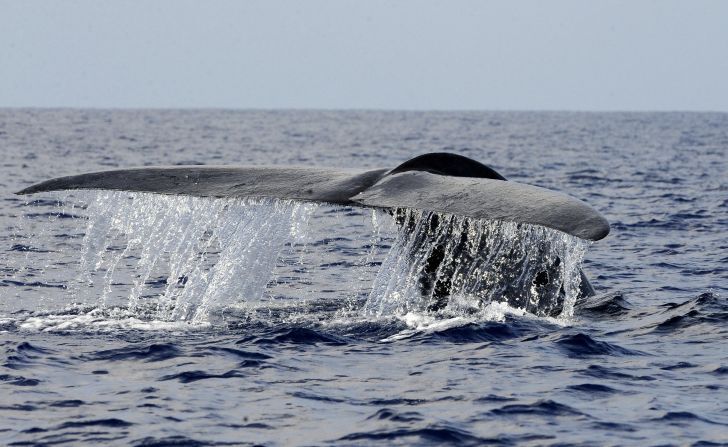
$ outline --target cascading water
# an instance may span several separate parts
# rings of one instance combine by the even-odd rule
[[[81,280],[93,290],[103,289],[100,305],[108,306],[114,284],[133,284],[118,291],[112,304],[119,305],[125,301],[130,311],[156,319],[204,322],[213,310],[222,309],[236,303],[252,303],[261,300],[283,246],[301,236],[305,223],[316,206],[312,204],[269,200],[212,200],[194,197],[106,192],[98,194],[88,207],[89,217],[81,261]],[[82,288],[76,288],[75,293],[82,293]]]
[[[539,316],[547,315],[568,317],[572,315],[581,280],[580,268],[587,246],[586,242],[561,232],[542,227],[505,222],[471,220],[462,216],[442,215],[414,210],[403,210],[397,217],[402,226],[393,247],[385,259],[372,288],[369,298],[364,307],[366,313],[379,316],[425,310],[442,297],[435,296],[444,289],[448,292],[443,306],[449,311],[460,312],[478,309],[487,303],[503,303]]]
[[[121,315],[145,321],[179,321],[205,324],[228,318],[248,318],[253,314],[268,321],[281,315],[280,309],[289,306],[285,319],[309,317],[314,322],[344,316],[371,319],[401,317],[412,313],[447,316],[470,315],[491,303],[503,303],[538,316],[571,317],[579,286],[581,262],[587,245],[581,240],[547,228],[500,222],[479,221],[458,217],[404,209],[391,216],[389,212],[278,200],[211,199],[122,192],[90,192],[85,195],[87,219],[72,219],[74,223],[85,222],[85,230],[77,227],[76,232],[84,234],[80,249],[80,272],[75,282],[67,285],[72,301],[105,311],[107,316]]]

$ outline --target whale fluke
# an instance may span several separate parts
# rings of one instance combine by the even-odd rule
[[[496,220],[539,225],[555,229],[583,239],[596,241],[605,237],[609,231],[609,223],[588,204],[564,194],[538,187],[515,182],[478,178],[450,177],[415,170],[387,176],[371,187],[352,197],[353,201],[363,205],[386,208],[411,208],[465,216],[477,219]]]
[[[17,193],[22,195],[49,191],[83,189],[110,190],[221,198],[244,198],[248,197],[292,199],[343,204],[351,203],[349,198],[374,184],[386,173],[386,169],[361,172],[341,170],[300,167],[272,167],[254,166],[246,167],[196,166],[147,167],[95,172],[52,179],[29,187]]]
[[[433,153],[416,157],[393,169],[358,171],[331,168],[242,166],[238,167],[210,166],[147,167],[96,172],[47,180],[17,192],[25,194],[62,190],[85,189],[113,190],[220,198],[278,198],[390,209],[410,208],[465,216],[477,219],[499,220],[545,226],[581,238],[595,241],[603,238],[610,232],[607,220],[586,203],[564,194],[539,187],[508,181],[494,170],[476,161],[456,154]]]

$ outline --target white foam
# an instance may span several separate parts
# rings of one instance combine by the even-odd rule
[[[210,323],[197,323],[182,321],[146,320],[139,318],[136,314],[125,309],[112,308],[108,309],[95,308],[84,312],[54,314],[31,316],[16,322],[16,326],[21,330],[36,332],[65,332],[72,331],[115,332],[121,330],[169,331],[187,331],[191,330],[209,328]]]

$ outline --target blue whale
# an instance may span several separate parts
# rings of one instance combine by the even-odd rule
[[[428,153],[411,159],[392,169],[378,169],[362,171],[315,167],[263,166],[194,166],[148,167],[103,171],[57,178],[38,183],[17,193],[28,194],[60,190],[86,189],[127,191],[220,198],[265,198],[288,199],[384,209],[393,214],[401,229],[411,229],[415,223],[408,222],[402,210],[413,209],[428,212],[435,216],[429,224],[435,227],[439,225],[437,215],[445,214],[547,227],[585,240],[598,241],[609,234],[609,223],[601,214],[583,201],[556,191],[507,180],[492,168],[464,156],[448,153]],[[426,261],[419,280],[423,294],[432,297],[428,307],[436,311],[446,305],[452,282],[443,258],[443,247],[435,245]],[[553,301],[563,304],[564,289],[553,289],[550,279],[560,263],[558,258],[535,276],[532,285],[562,299]],[[594,291],[582,271],[579,296],[593,295]],[[547,313],[557,316],[561,311],[561,305],[556,304]],[[461,262],[471,262],[464,254]],[[467,240],[456,242],[464,246]]]

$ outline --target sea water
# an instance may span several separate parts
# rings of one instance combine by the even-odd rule
[[[0,142],[3,197],[0,207],[0,342],[4,351],[0,368],[0,441],[8,445],[69,444],[169,445],[574,444],[689,444],[728,443],[728,352],[725,347],[728,316],[728,216],[728,114],[634,113],[38,110],[0,109]],[[393,167],[412,156],[431,151],[457,152],[488,164],[510,179],[562,191],[585,200],[611,220],[612,233],[593,245],[545,228],[440,215],[434,233],[427,212],[407,211],[416,226],[404,232],[389,213],[377,210],[268,199],[223,200],[118,192],[73,191],[18,198],[13,192],[45,178],[96,170],[148,165],[219,164],[282,164],[368,168]],[[456,278],[446,307],[428,308],[433,296],[422,293],[419,271],[438,245]],[[565,293],[559,313],[545,312],[553,303],[533,288],[533,276],[559,258],[554,280]],[[580,268],[590,279],[598,295],[577,302]],[[468,263],[458,263],[464,248],[451,242],[465,238]]]

